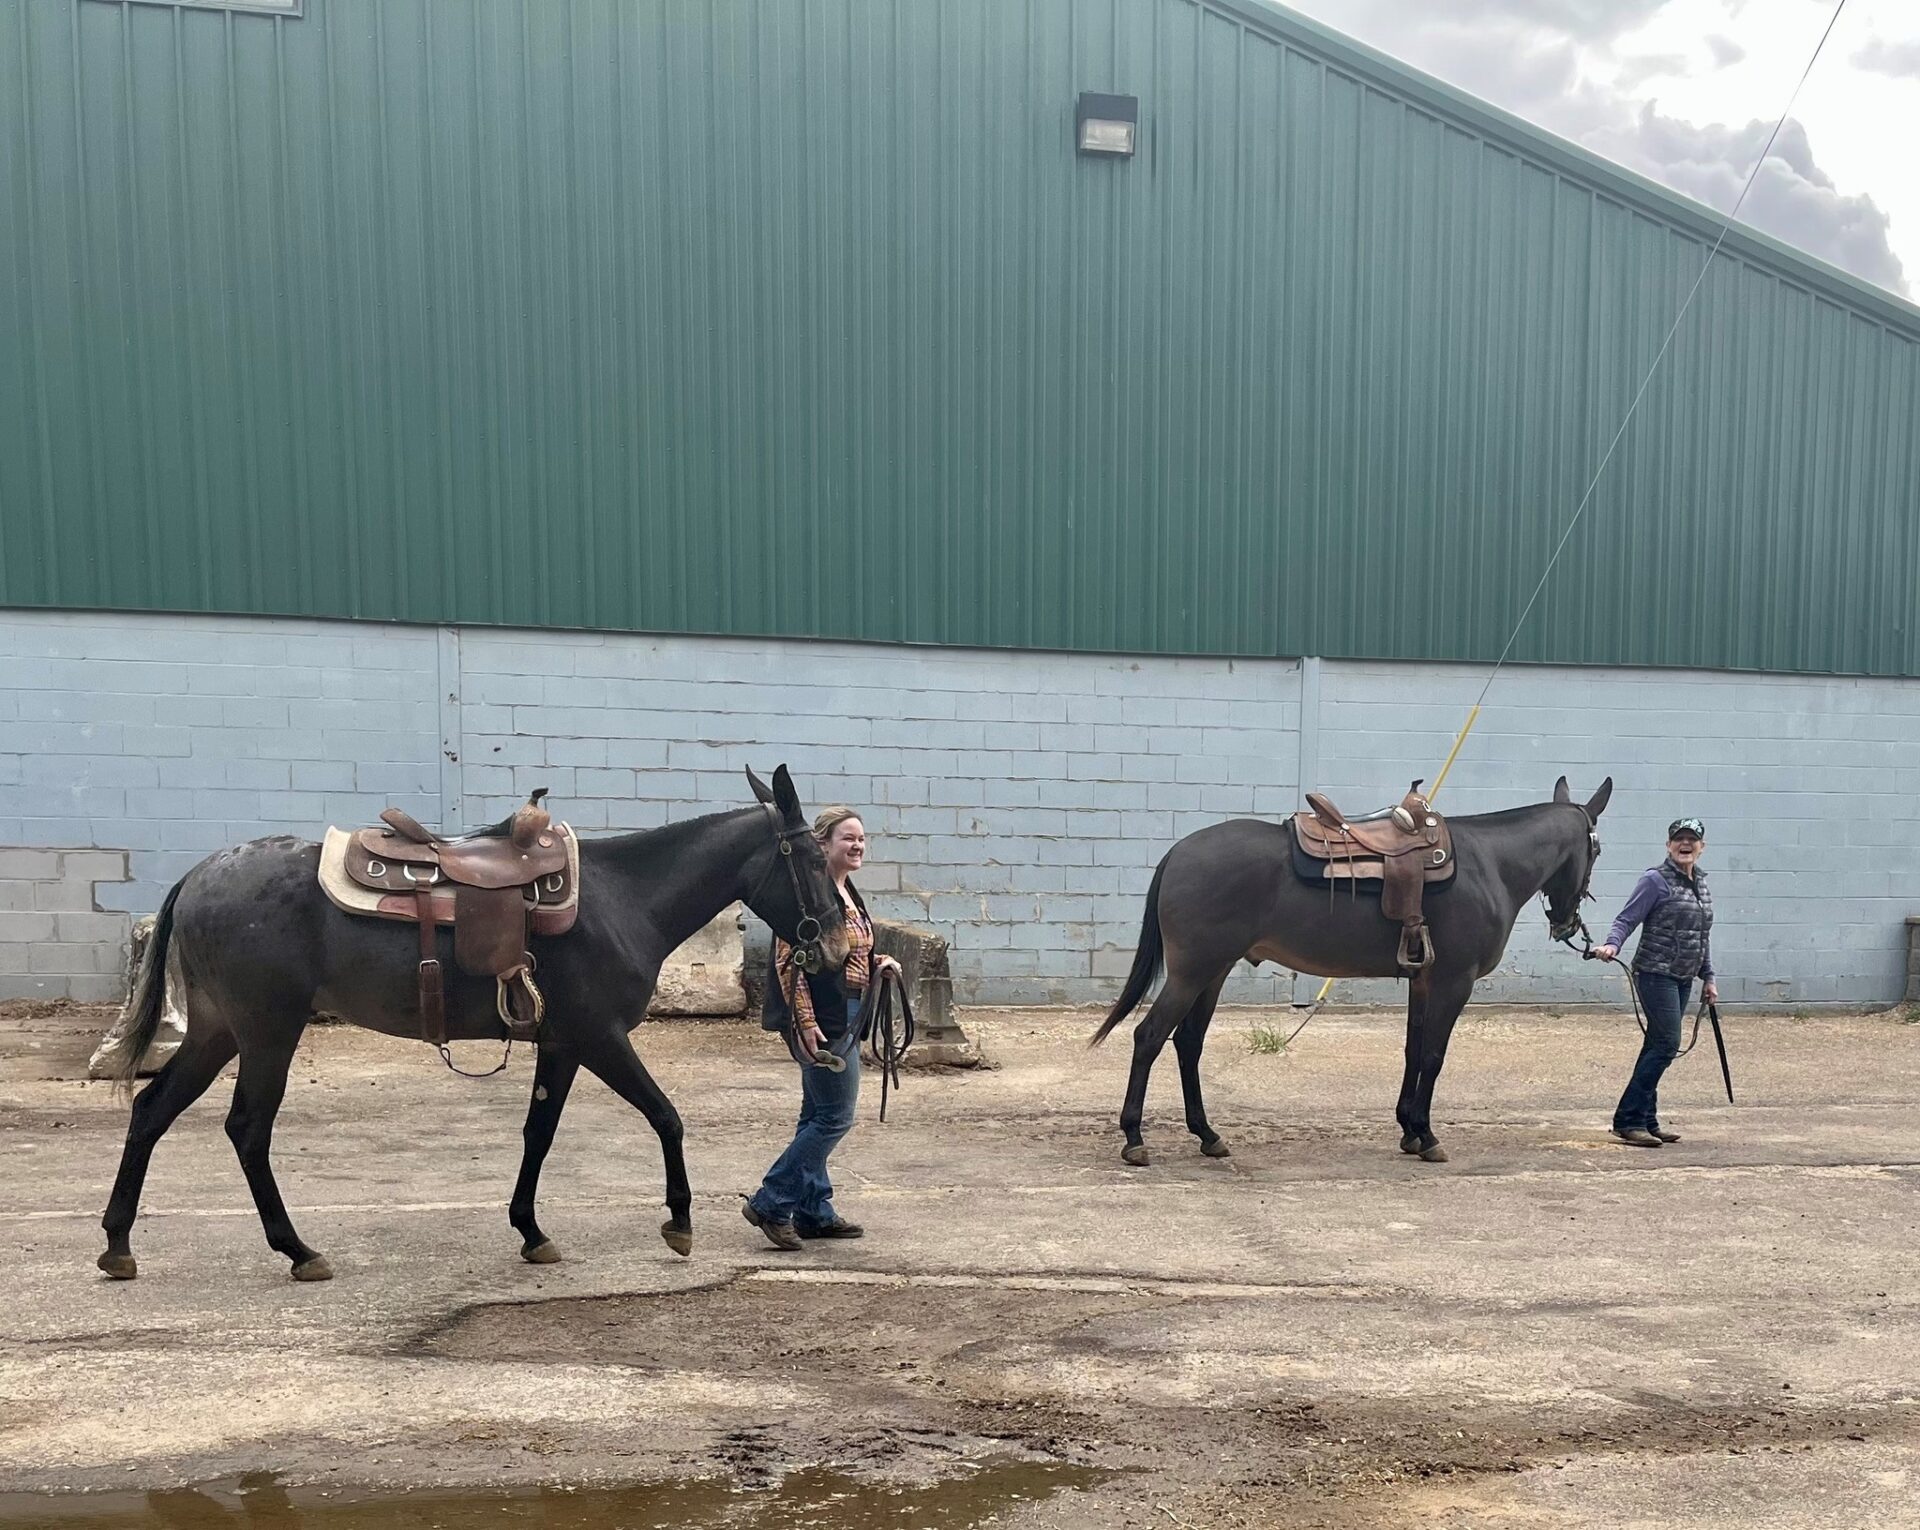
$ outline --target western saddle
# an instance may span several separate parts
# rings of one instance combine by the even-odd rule
[[[1447,882],[1455,873],[1449,826],[1420,793],[1421,781],[1415,780],[1400,804],[1360,818],[1348,818],[1324,794],[1307,792],[1309,810],[1294,814],[1293,822],[1297,846],[1305,857],[1320,864],[1319,876],[1328,882],[1330,895],[1336,881],[1346,879],[1351,893],[1360,880],[1380,880],[1382,914],[1402,926],[1396,962],[1411,977],[1433,962],[1433,946],[1421,903],[1426,884]]]
[[[385,826],[331,834],[328,840],[345,839],[340,869],[351,888],[378,895],[374,901],[346,903],[333,885],[327,891],[347,911],[418,924],[420,932],[418,995],[423,1040],[443,1047],[447,1039],[443,975],[437,951],[436,926],[453,926],[455,959],[463,973],[496,979],[496,1010],[511,1039],[537,1041],[545,1003],[533,977],[535,962],[528,948],[532,934],[558,935],[571,928],[577,915],[577,842],[566,823],[555,824],[540,802],[547,790],[539,788],[522,807],[497,824],[464,836],[442,837],[392,807],[380,815]],[[327,857],[323,854],[322,880],[327,881]]]

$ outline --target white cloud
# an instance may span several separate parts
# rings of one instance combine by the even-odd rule
[[[1920,40],[1895,42],[1874,35],[1851,55],[1851,62],[1861,69],[1898,78],[1920,78]]]
[[[1716,66],[1723,68],[1743,61],[1747,56],[1747,49],[1732,38],[1719,34],[1710,34],[1705,40]]]
[[[1868,196],[1843,194],[1815,161],[1804,127],[1790,119],[1782,128],[1742,207],[1742,221],[1868,280],[1904,292],[1903,266],[1888,242],[1889,219]],[[1589,136],[1590,147],[1723,213],[1734,205],[1773,125],[1758,119],[1738,128],[1717,124],[1699,125],[1663,115],[1649,104],[1628,124]]]
[[[1721,210],[1731,208],[1778,111],[1832,11],[1832,0],[1447,0],[1290,0],[1298,8],[1453,85]],[[1887,124],[1875,140],[1857,121],[1837,115],[1849,98],[1845,75],[1863,90],[1868,77],[1920,75],[1920,38],[1898,42],[1904,0],[1861,0],[1859,23],[1874,33],[1847,58],[1845,35],[1837,32],[1800,107],[1755,180],[1742,220],[1871,281],[1906,292],[1892,218],[1867,186],[1881,189],[1912,223],[1909,255],[1920,265],[1920,229],[1901,146],[1914,135]],[[1842,144],[1855,184],[1844,191],[1815,151],[1830,136]]]

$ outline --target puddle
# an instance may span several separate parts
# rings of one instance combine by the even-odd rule
[[[969,1530],[1008,1508],[1094,1485],[1114,1474],[1092,1468],[1050,1463],[1001,1462],[925,1486],[896,1486],[860,1480],[820,1467],[791,1472],[776,1489],[744,1490],[723,1479],[690,1479],[578,1490],[557,1487],[479,1492],[424,1490],[385,1495],[354,1489],[284,1488],[268,1475],[145,1494],[29,1495],[0,1493],[0,1524],[14,1530],[200,1530],[216,1526],[261,1530],[509,1530],[520,1525],[559,1530]]]

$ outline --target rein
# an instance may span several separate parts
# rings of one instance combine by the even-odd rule
[[[917,1036],[917,1023],[904,979],[896,967],[876,968],[862,999],[858,1023],[866,1060],[880,1070],[881,1080],[880,1122],[885,1123],[890,1091],[900,1088],[899,1066]],[[821,1047],[811,1064],[840,1074],[848,1064],[829,1048]],[[786,1037],[790,1053],[805,1066],[807,1062],[790,1027]]]
[[[899,1066],[916,1037],[917,1027],[906,985],[898,967],[889,966],[879,969],[869,987],[863,1007],[863,1023],[868,1059],[880,1068],[881,1098],[879,1120],[885,1123],[889,1091],[900,1087]]]

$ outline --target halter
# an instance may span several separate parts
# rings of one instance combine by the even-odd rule
[[[826,962],[822,941],[823,927],[822,920],[810,912],[797,867],[794,863],[794,840],[813,832],[810,826],[804,824],[797,828],[783,828],[781,814],[773,805],[761,803],[775,836],[778,853],[775,862],[770,864],[748,901],[750,905],[758,900],[772,876],[775,864],[785,864],[799,916],[792,944],[794,966],[806,974],[815,974],[824,969]]]
[[[1591,936],[1580,913],[1580,904],[1585,901],[1596,901],[1590,889],[1591,879],[1601,852],[1601,846],[1596,825],[1588,819],[1588,839],[1591,853],[1582,886],[1568,917],[1564,920],[1557,920],[1543,890],[1541,897],[1546,909],[1550,938],[1572,946],[1573,937],[1577,934],[1592,948]]]

